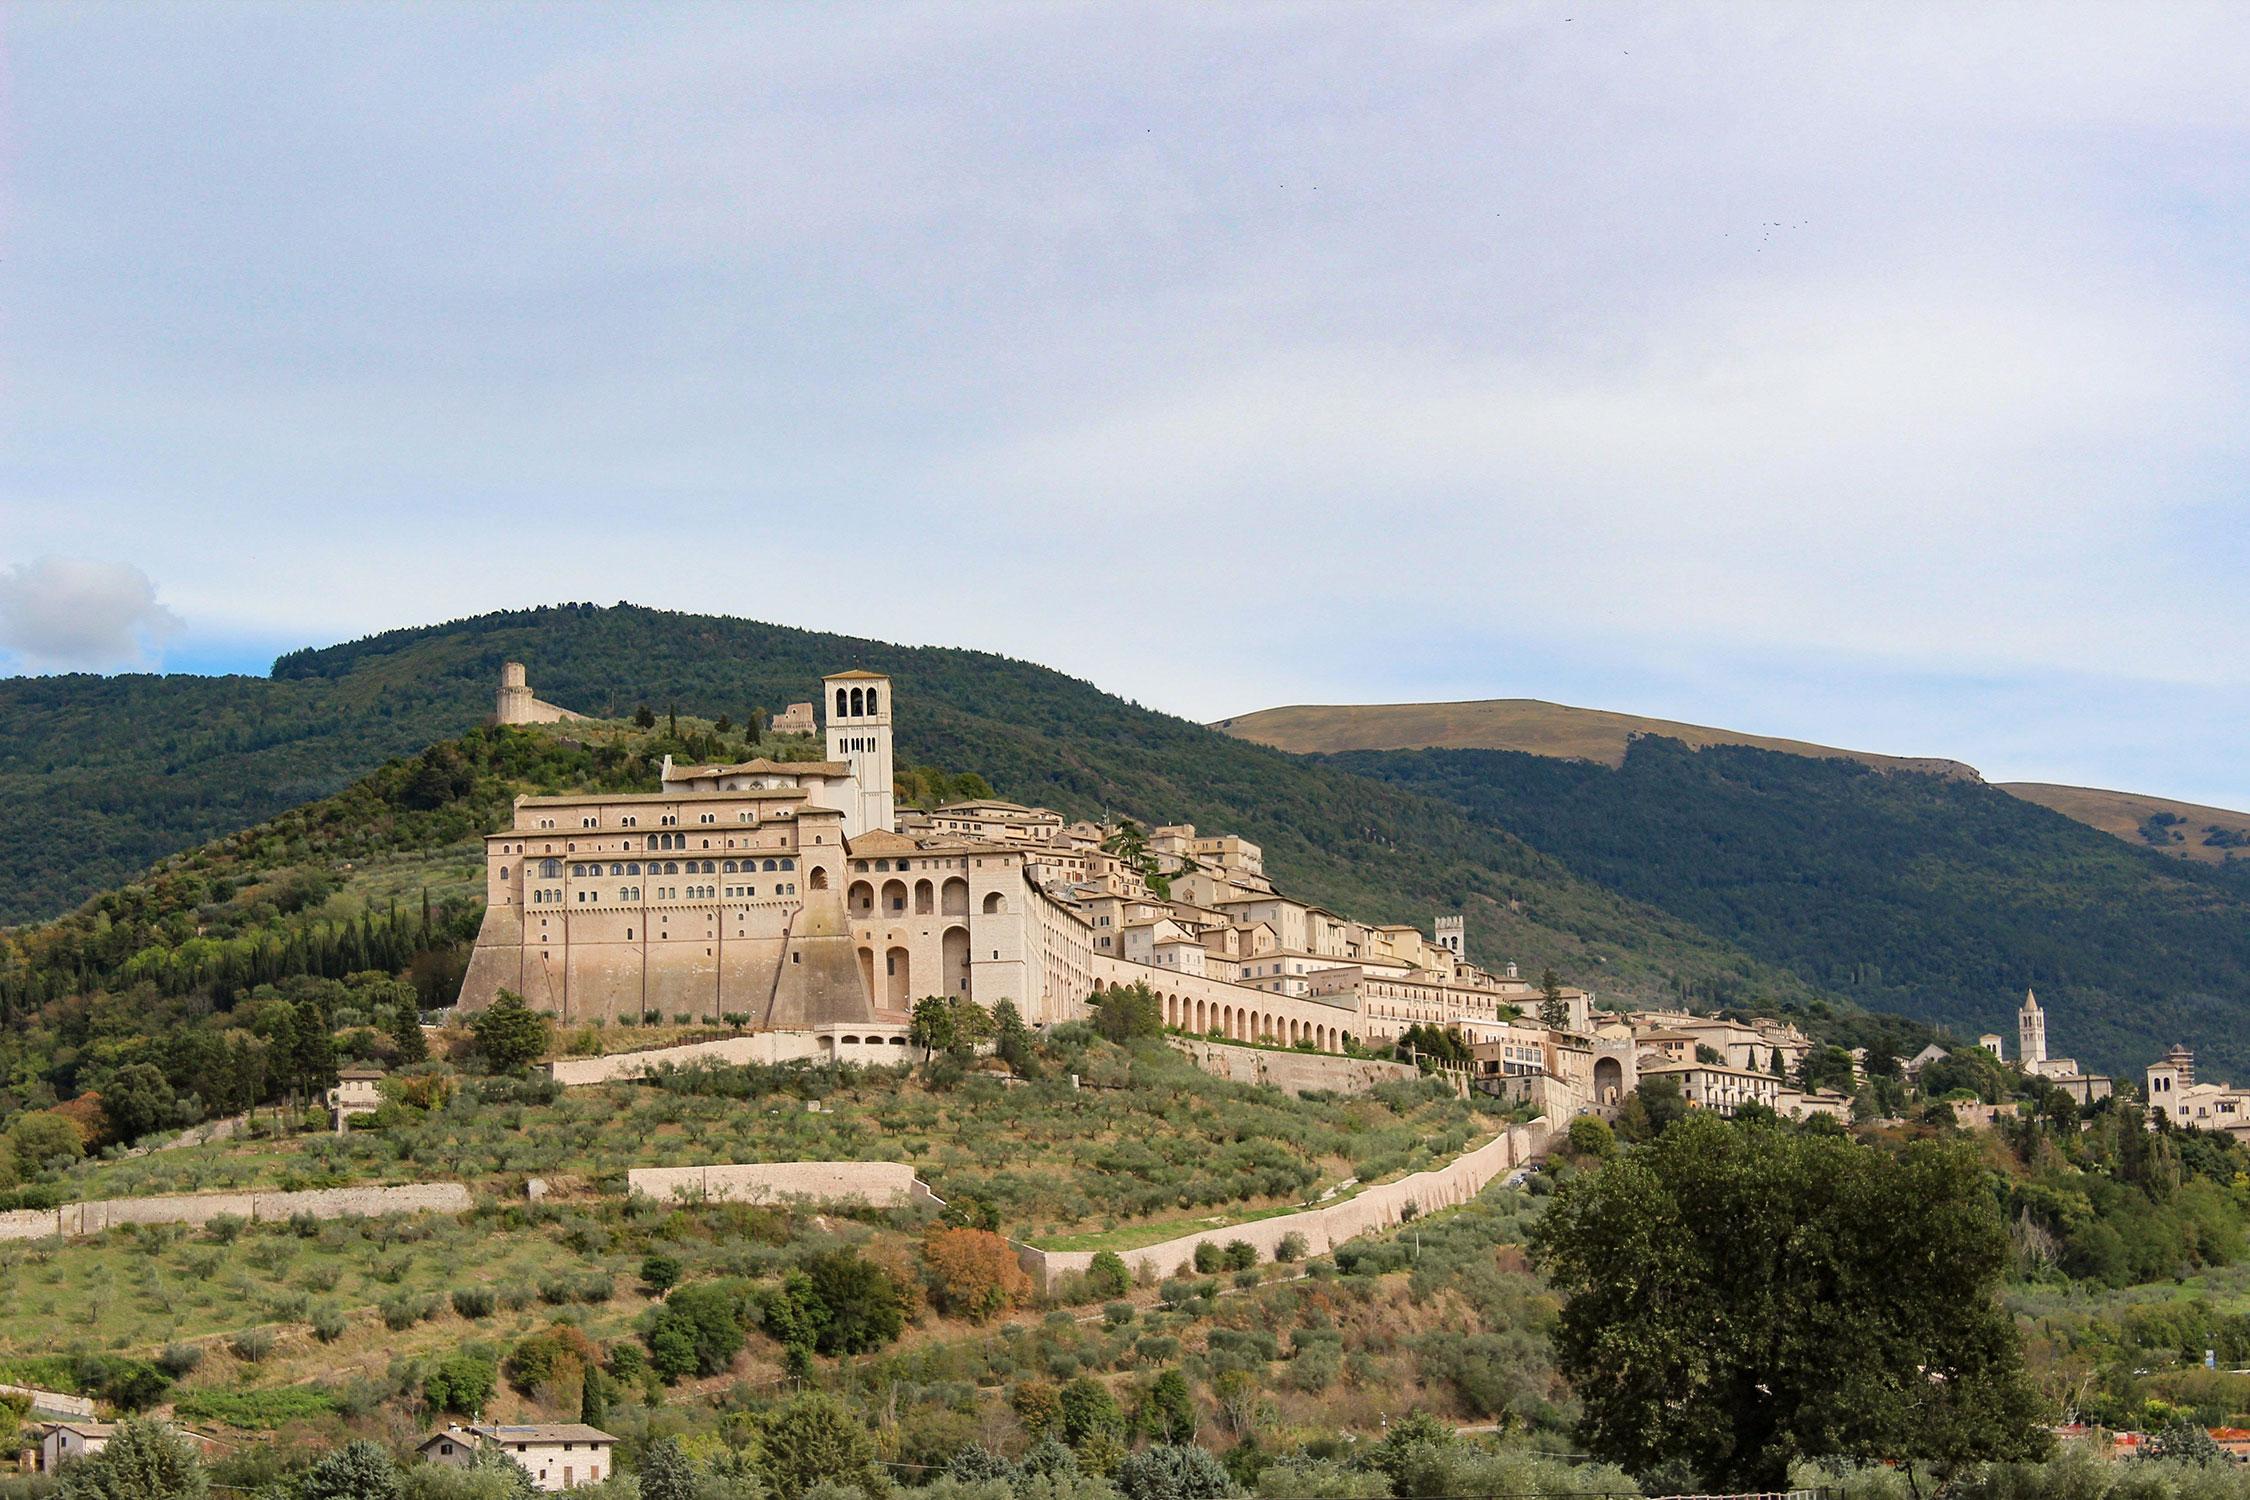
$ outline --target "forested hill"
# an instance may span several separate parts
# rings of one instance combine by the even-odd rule
[[[1472,944],[1485,959],[1554,967],[1607,993],[1651,997],[1678,990],[1710,998],[1810,999],[1811,990],[1792,974],[1750,961],[1684,923],[1585,882],[1503,832],[1465,820],[1446,802],[1245,743],[1139,707],[1036,665],[971,651],[897,646],[740,620],[629,608],[563,607],[497,614],[282,657],[273,678],[69,677],[0,683],[0,792],[30,813],[16,830],[16,865],[32,877],[2,886],[12,920],[51,914],[179,849],[335,789],[386,760],[458,734],[488,715],[502,662],[521,659],[540,697],[587,713],[627,715],[638,705],[734,721],[816,695],[820,674],[856,665],[895,675],[900,762],[982,773],[1002,795],[1086,815],[1111,812],[1237,831],[1265,846],[1268,868],[1285,887],[1366,919],[1428,923],[1437,912],[1466,907]]]
[[[2213,1076],[2250,1077],[2250,865],[2197,865],[2164,858],[1974,780],[1875,771],[1855,763],[1722,745],[1695,751],[1673,739],[1638,739],[1618,767],[1490,749],[1354,752],[1327,758],[1329,764],[1452,801],[1482,826],[1507,829],[1588,880],[1693,924],[1707,934],[1865,1007],[1947,1022],[1967,1036],[1989,1029],[2014,1039],[2013,1008],[2030,985],[2048,1009],[2050,1051],[2133,1078],[2168,1042],[2187,1039]]]

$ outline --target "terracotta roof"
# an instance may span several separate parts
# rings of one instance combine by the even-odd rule
[[[864,680],[887,680],[887,674],[879,673],[862,669],[851,669],[835,673],[826,674],[822,680],[826,682]]]
[[[516,797],[514,805],[534,807],[600,806],[615,804],[646,804],[679,801],[716,802],[734,799],[801,800],[805,795],[804,788],[753,788],[749,789],[696,791],[690,790],[649,793],[619,793]],[[531,830],[540,833],[589,833],[621,830]]]
[[[616,1443],[617,1437],[598,1428],[582,1423],[536,1424],[506,1424],[472,1423],[464,1426],[450,1427],[434,1434],[419,1446],[426,1447],[431,1443],[461,1434],[469,1434],[499,1442],[565,1442]]]

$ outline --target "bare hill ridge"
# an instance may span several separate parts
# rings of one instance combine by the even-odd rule
[[[1494,699],[1443,703],[1281,706],[1226,719],[1211,726],[1228,734],[1293,753],[1431,749],[1496,749],[1619,766],[1635,736],[1660,735],[1700,749],[1716,745],[1746,746],[1819,759],[1848,759],[1889,771],[1906,771],[1981,781],[1978,770],[1962,762],[1937,757],[1901,757],[1649,717],[1527,699]],[[1992,785],[2134,845],[2210,864],[2250,856],[2250,814],[2131,792],[2027,782]]]
[[[1892,756],[1642,716],[1527,699],[1497,699],[1447,703],[1356,705],[1297,705],[1268,709],[1216,722],[1214,729],[1293,753],[1331,753],[1352,750],[1429,749],[1497,749],[1620,765],[1632,738],[1659,734],[1698,749],[1713,745],[1739,745],[1822,759],[1849,759],[1887,770],[1906,770],[1971,780],[1982,779],[1973,767],[1948,759]]]

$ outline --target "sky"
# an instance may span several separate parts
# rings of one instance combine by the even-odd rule
[[[1994,779],[2065,780],[2250,808],[2250,494],[2250,7],[2236,4],[1524,4],[81,5],[22,0],[0,9],[0,672],[264,670],[278,650],[542,601],[628,601],[1034,658],[1154,707],[1206,719],[1281,703],[1537,697],[1974,764]]]

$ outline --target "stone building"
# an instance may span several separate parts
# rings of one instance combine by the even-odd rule
[[[480,1422],[449,1426],[424,1440],[416,1450],[425,1461],[466,1468],[482,1450],[503,1453],[523,1468],[539,1491],[557,1492],[602,1482],[613,1470],[612,1452],[617,1438],[585,1423],[503,1425]]]
[[[501,685],[498,691],[494,721],[501,725],[547,723],[579,720],[585,716],[535,698],[526,682],[526,668],[522,663],[508,662],[503,665]]]

